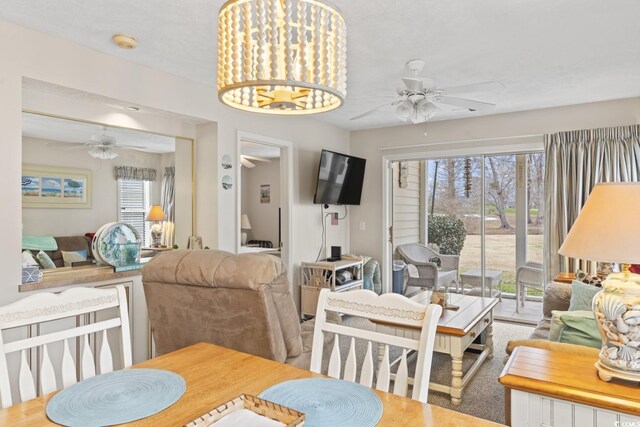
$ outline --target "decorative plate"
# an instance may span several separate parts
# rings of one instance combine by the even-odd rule
[[[294,409],[305,414],[304,427],[329,426],[372,427],[376,425],[382,416],[383,409],[381,400],[371,389],[355,383],[336,379],[320,378],[311,378],[282,382],[271,387],[260,394],[260,398]]]
[[[135,264],[139,263],[141,247],[141,241],[137,230],[129,224],[122,222],[115,222],[106,224],[100,228],[96,234],[92,245],[96,258],[99,262],[117,267]]]
[[[179,375],[169,371],[154,369],[126,369],[93,377],[75,384],[59,392],[49,400],[46,409],[46,414],[51,421],[66,426],[100,426],[120,424],[142,419],[162,411],[177,402],[186,390],[185,380]]]

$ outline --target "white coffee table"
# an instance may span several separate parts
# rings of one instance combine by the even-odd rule
[[[481,269],[471,269],[460,274],[460,280],[464,294],[475,296],[482,296],[482,276]],[[485,269],[484,275],[485,281],[485,286],[489,291],[485,295],[489,297],[498,297],[501,302],[502,298],[500,287],[502,272],[497,270],[493,270]],[[465,290],[465,285],[466,285],[472,288],[468,290]]]
[[[498,299],[456,294],[451,294],[450,304],[460,307],[457,311],[445,310],[438,323],[434,351],[450,355],[452,363],[452,380],[450,385],[441,384],[430,382],[429,389],[450,394],[452,404],[461,405],[463,389],[484,361],[493,357],[493,309],[498,303]],[[410,338],[418,339],[419,331],[411,328],[378,323],[374,321],[377,332],[401,336],[414,335]],[[466,373],[462,373],[462,360],[464,352],[469,348],[481,351],[476,360]],[[422,304],[429,304],[431,291],[423,291],[414,295],[411,299]],[[486,331],[485,344],[473,344],[473,341],[484,331]],[[380,362],[384,353],[384,347],[379,345],[378,357]]]

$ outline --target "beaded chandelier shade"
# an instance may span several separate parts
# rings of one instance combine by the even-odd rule
[[[314,0],[230,0],[220,8],[218,23],[218,62],[217,83],[219,99],[229,106],[247,111],[275,114],[310,114],[330,111],[342,105],[346,92],[346,27],[344,19],[334,7]]]

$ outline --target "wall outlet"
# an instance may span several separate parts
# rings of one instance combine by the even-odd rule
[[[338,213],[336,212],[337,213],[332,213],[331,218],[331,225],[338,225],[339,223],[338,217]]]
[[[359,230],[362,231],[366,231],[366,225],[365,221],[360,221],[359,226]]]

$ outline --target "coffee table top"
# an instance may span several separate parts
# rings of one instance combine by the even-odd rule
[[[472,277],[481,277],[481,270],[479,269],[470,269],[460,274],[461,277],[465,276]],[[502,272],[497,270],[493,270],[485,269],[485,277],[490,278],[500,277],[502,274]]]
[[[451,293],[450,304],[460,307],[457,311],[449,310],[444,310],[442,315],[439,320],[436,332],[440,334],[458,336],[463,336],[467,334],[475,324],[495,307],[499,301],[494,298],[487,298]],[[428,304],[430,301],[430,291],[422,291],[410,298],[415,301],[421,304]],[[372,320],[373,323],[387,323]]]

